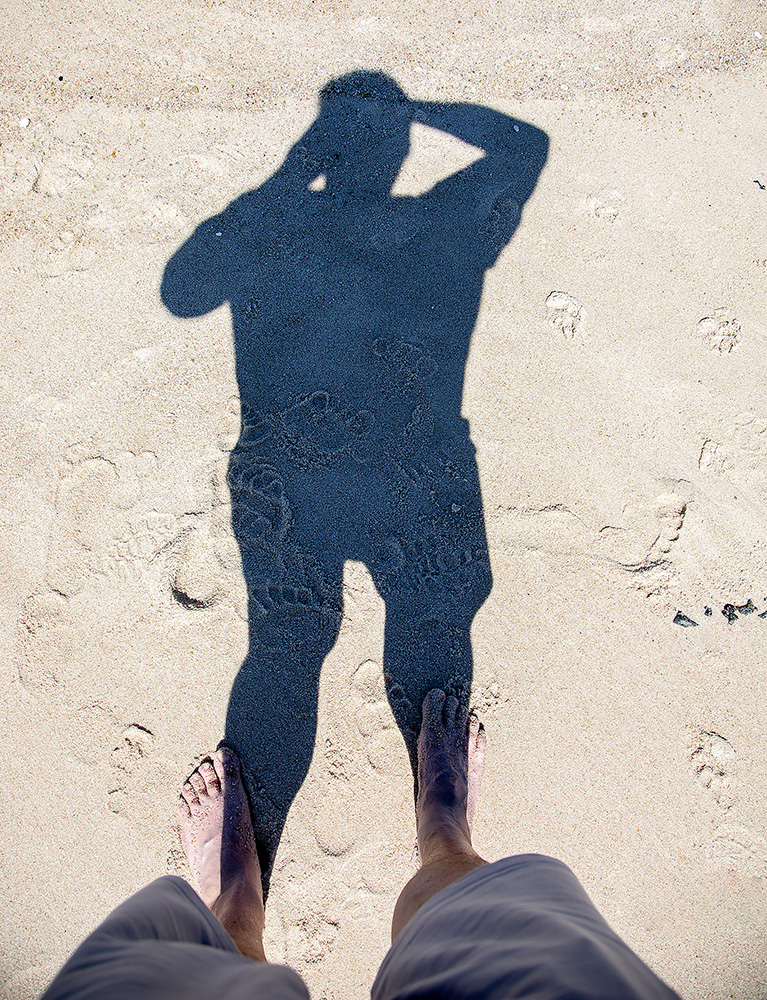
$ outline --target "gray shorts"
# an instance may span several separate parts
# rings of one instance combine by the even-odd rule
[[[540,855],[519,855],[479,868],[436,895],[418,911],[386,955],[372,989],[372,1000],[438,999],[449,1000],[530,998],[549,1000],[673,1000],[677,997],[607,925],[570,869],[560,861]],[[254,962],[240,955],[230,937],[186,881],[171,876],[160,878],[122,904],[79,946],[41,1000],[254,1000],[309,1000],[308,990],[298,974],[284,966]]]

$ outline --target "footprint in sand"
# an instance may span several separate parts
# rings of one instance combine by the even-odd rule
[[[725,811],[730,809],[735,801],[731,791],[731,771],[736,755],[732,744],[718,733],[700,730],[689,758],[696,781],[711,797],[716,804]]]
[[[737,415],[724,430],[721,441],[717,441],[708,437],[704,440],[698,460],[698,467],[703,472],[723,477],[741,479],[756,487],[763,485],[767,472],[767,419],[752,412],[745,412]]]
[[[117,745],[113,749],[109,759],[113,772],[112,787],[107,794],[108,804],[111,811],[119,815],[128,815],[131,811],[131,795],[141,777],[145,760],[151,752],[154,741],[154,734],[146,727],[137,724],[133,724],[125,728]]]
[[[338,932],[338,923],[317,913],[301,918],[287,929],[287,954],[289,964],[296,966],[315,964],[323,960],[333,949]]]
[[[586,197],[586,210],[594,217],[610,222],[614,221],[622,208],[625,199],[622,192],[613,188],[605,188]]]
[[[719,827],[714,835],[712,845],[714,857],[721,859],[730,867],[759,878],[764,878],[767,873],[767,841],[763,835],[742,824],[726,824]]]
[[[398,775],[400,771],[401,738],[389,700],[402,711],[409,710],[409,703],[402,688],[397,684],[390,684],[387,696],[382,665],[376,661],[368,659],[359,664],[352,676],[352,683],[358,703],[355,715],[357,730],[363,738],[368,765],[378,774]]]
[[[733,462],[726,449],[719,443],[709,438],[705,438],[698,460],[698,467],[701,472],[715,474],[721,476],[725,475],[733,469]]]
[[[214,541],[209,531],[201,528],[192,530],[184,534],[174,546],[171,558],[171,590],[174,600],[185,608],[193,610],[210,607],[218,600],[225,588],[225,582],[220,563],[216,556]]]
[[[707,348],[720,353],[729,353],[739,344],[741,337],[741,326],[732,313],[727,308],[716,308],[711,316],[705,317],[697,323],[697,333]]]
[[[624,509],[624,524],[619,526],[607,525],[600,529],[594,549],[595,554],[630,572],[643,571],[662,564],[666,561],[674,542],[679,538],[686,511],[686,502],[676,494],[665,494],[660,496],[650,505],[632,505]]]
[[[320,808],[313,822],[312,829],[317,845],[322,853],[330,857],[340,857],[348,853],[355,846],[355,839],[354,834],[345,822],[339,822],[339,815],[338,810],[341,803],[334,797],[334,807],[332,811],[326,808]]]
[[[352,684],[358,700],[358,707],[355,713],[356,726],[363,739],[368,766],[377,774],[398,775],[400,771],[401,738],[389,700],[396,706],[407,709],[409,705],[402,688],[397,684],[389,684],[388,698],[382,664],[369,659],[360,663],[352,675]]]
[[[689,760],[696,783],[715,808],[715,815],[726,816],[728,821],[717,826],[711,839],[710,854],[711,860],[753,877],[764,878],[767,873],[767,841],[763,834],[741,822],[733,822],[731,810],[736,801],[732,788],[737,756],[734,745],[718,732],[700,729],[692,742]]]
[[[228,455],[235,447],[239,439],[242,426],[241,401],[239,396],[231,396],[227,402],[221,417],[217,440],[219,448]]]
[[[325,773],[330,779],[348,781],[354,776],[355,766],[355,757],[353,751],[338,741],[330,738],[326,738],[323,752],[324,766]]]
[[[595,528],[562,504],[549,504],[532,509],[499,508],[496,515],[508,532],[508,542],[516,548],[545,551],[557,555],[575,554],[608,562],[625,571],[634,573],[666,565],[674,542],[679,536],[686,510],[686,500],[675,494],[663,494],[650,502],[637,502],[624,508],[620,523]]]
[[[93,189],[93,182],[89,178],[93,171],[95,162],[93,157],[71,145],[60,143],[57,147],[46,154],[32,186],[32,190],[35,194],[48,198],[57,198]]]
[[[67,596],[72,596],[107,577],[129,578],[141,573],[145,567],[181,530],[176,517],[153,509],[144,498],[144,487],[156,469],[157,459],[151,451],[137,454],[122,451],[65,462],[55,500],[56,515],[48,547],[47,579],[52,589]]]
[[[369,659],[359,664],[352,676],[352,685],[361,703],[355,713],[355,719],[358,730],[362,736],[367,738],[395,726],[394,718],[386,698],[382,665]]]
[[[24,603],[20,622],[21,628],[20,656],[18,666],[20,680],[26,689],[53,691],[59,684],[64,683],[75,675],[82,660],[75,630],[66,620],[68,600],[59,593],[49,591],[30,595]]]
[[[553,328],[563,335],[566,339],[573,340],[580,329],[585,317],[585,310],[582,304],[573,296],[561,291],[552,291],[546,298],[545,303],[548,319]]]

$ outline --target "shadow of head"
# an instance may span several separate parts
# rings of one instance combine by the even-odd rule
[[[322,178],[325,190],[332,194],[388,194],[410,149],[410,125],[413,120],[412,104],[402,89],[383,72],[355,71],[332,80],[321,89],[318,118],[305,137],[301,152],[312,175],[310,184]]]

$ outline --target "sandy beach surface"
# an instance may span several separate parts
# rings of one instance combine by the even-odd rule
[[[159,295],[166,264],[195,227],[271,177],[316,117],[318,93],[328,81],[354,69],[386,72],[414,100],[475,104],[532,124],[549,136],[549,157],[511,240],[487,272],[468,351],[461,406],[476,452],[493,589],[472,622],[473,701],[487,728],[490,750],[474,839],[486,858],[531,851],[555,855],[570,864],[613,927],[684,998],[755,1000],[767,991],[767,745],[765,741],[767,606],[767,9],[763,0],[469,4],[227,0],[99,5],[84,0],[36,5],[9,0],[0,16],[4,52],[0,86],[1,393],[0,738],[6,773],[0,787],[3,820],[0,996],[5,1000],[35,998],[81,939],[123,898],[159,874],[186,872],[174,818],[178,790],[191,768],[224,737],[230,691],[248,647],[247,593],[225,473],[241,427],[231,314],[225,306],[193,319],[171,315]],[[417,864],[408,755],[383,687],[385,603],[363,559],[344,561],[341,630],[322,667],[312,763],[286,818],[267,907],[267,954],[301,972],[317,1000],[364,997],[385,952],[394,900]],[[440,130],[416,124],[394,194],[419,195],[482,153]]]

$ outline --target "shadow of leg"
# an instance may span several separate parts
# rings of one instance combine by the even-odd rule
[[[262,442],[263,454],[252,454],[249,449],[237,449],[231,454],[228,478],[232,501],[232,526],[242,554],[242,566],[249,593],[249,652],[232,688],[224,741],[238,753],[249,799],[266,897],[274,859],[290,806],[308,771],[316,736],[318,684],[323,661],[335,642],[340,624],[342,560],[335,556],[322,529],[326,513],[317,499],[318,488],[314,481],[288,463],[274,442]]]
[[[424,605],[420,610],[417,601],[389,600],[387,606],[384,651],[384,673],[387,693],[393,714],[405,741],[414,777],[417,783],[417,741],[421,723],[421,710],[425,695],[433,688],[439,688],[456,696],[463,705],[468,706],[473,670],[470,628],[475,611],[468,615],[465,607],[453,605]]]
[[[224,743],[236,751],[241,761],[244,784],[248,793],[261,866],[264,897],[268,894],[272,867],[289,809],[306,776],[312,758],[317,725],[317,706],[319,675],[325,657],[334,644],[338,626],[335,616],[324,615],[318,608],[293,607],[277,610],[251,627],[251,649],[234,683],[228,710]]]

